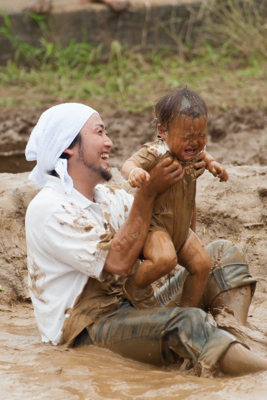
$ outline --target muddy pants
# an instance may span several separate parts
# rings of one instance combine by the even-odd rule
[[[184,280],[188,272],[183,268],[171,279],[170,286],[168,283],[158,290],[155,294],[162,308],[140,310],[136,310],[126,299],[118,310],[105,317],[101,318],[87,328],[88,335],[85,343],[106,348],[122,356],[143,362],[161,366],[176,363],[180,364],[185,357],[191,360],[197,374],[202,375],[213,371],[218,361],[232,343],[237,342],[236,338],[224,330],[218,329],[215,321],[199,308],[182,308],[174,305],[179,301]],[[250,275],[242,253],[239,248],[228,241],[216,241],[206,247],[212,260],[213,266],[205,292],[201,301],[201,306],[208,311],[209,306],[216,296],[223,291],[249,284],[255,285],[255,281]]]
[[[236,338],[227,332],[217,328],[216,322],[203,311],[196,308],[182,308],[178,307],[137,310],[126,300],[121,307],[121,308],[109,316],[98,321],[88,328],[89,335],[94,345],[108,349],[124,357],[130,358],[134,360],[159,366],[182,363],[184,358],[191,359],[195,368],[197,375],[204,375],[213,371],[218,361],[232,343],[236,342]]]

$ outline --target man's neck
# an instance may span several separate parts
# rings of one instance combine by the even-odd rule
[[[74,188],[78,191],[84,196],[91,201],[93,201],[94,193],[95,186],[104,181],[100,174],[92,169],[88,168],[87,166],[80,162],[76,163],[72,163],[71,157],[68,163],[68,173],[73,181]]]
[[[93,202],[94,200],[94,190],[96,185],[100,183],[103,179],[97,174],[87,169],[85,170],[80,170],[79,173],[75,171],[68,171],[73,181],[74,188],[78,191],[84,196],[88,199]]]
[[[84,196],[88,199],[93,202],[94,200],[94,189],[96,185],[90,186],[92,185],[87,185],[86,183],[79,181],[81,180],[76,180],[72,178],[73,180],[74,188],[78,191]]]

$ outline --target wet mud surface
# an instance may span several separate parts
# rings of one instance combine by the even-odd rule
[[[37,192],[35,185],[27,180],[28,175],[23,164],[18,161],[17,155],[13,154],[15,164],[11,162],[11,152],[23,152],[31,130],[43,110],[39,109],[31,113],[4,111],[0,117],[0,172],[11,172],[17,174],[1,173],[0,185],[0,284],[3,289],[0,293],[0,319],[1,327],[0,356],[1,398],[6,399],[152,399],[249,399],[253,397],[262,400],[266,398],[267,382],[267,372],[239,378],[220,377],[207,379],[178,373],[174,367],[166,369],[152,367],[125,359],[108,351],[91,346],[72,350],[66,350],[41,343],[27,289],[27,267],[24,225],[25,212],[29,202]],[[197,202],[198,208],[197,233],[204,245],[216,239],[228,239],[240,244],[249,263],[251,272],[258,282],[248,318],[253,330],[236,326],[231,312],[217,317],[217,322],[227,329],[232,329],[258,354],[267,357],[267,233],[267,126],[265,110],[257,111],[234,110],[230,113],[210,118],[208,145],[208,151],[220,161],[225,163],[229,176],[228,183],[221,183],[207,172],[197,181]],[[133,115],[123,109],[102,116],[109,129],[114,146],[111,162],[116,168],[145,142],[155,139],[155,127],[148,127],[152,119],[151,114]],[[114,184],[121,184],[122,180],[119,172],[114,168]]]
[[[1,378],[1,399],[68,399],[153,399],[158,400],[165,399],[194,400],[203,399],[207,400],[222,399],[243,399],[250,400],[254,398],[261,400],[266,399],[267,373],[256,374],[249,376],[237,378],[220,377],[216,378],[197,378],[193,376],[182,374],[178,374],[174,367],[165,369],[153,367],[123,358],[107,350],[96,348],[92,346],[68,350],[61,349],[53,346],[41,344],[36,326],[32,308],[30,305],[8,307],[0,306],[1,332],[0,372]],[[259,318],[265,316],[258,314]]]

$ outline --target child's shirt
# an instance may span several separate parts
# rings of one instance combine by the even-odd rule
[[[196,181],[194,165],[195,159],[187,163],[180,162],[184,170],[184,175],[183,179],[169,187],[166,191],[156,196],[154,204],[153,213],[151,222],[150,231],[155,231],[159,230],[168,232],[171,237],[177,252],[179,251],[187,239],[188,235],[194,208],[196,189]],[[141,149],[132,156],[135,159],[141,164],[142,168],[148,172],[163,159],[169,156],[175,157],[171,152],[164,140],[159,139],[153,142],[144,144]]]

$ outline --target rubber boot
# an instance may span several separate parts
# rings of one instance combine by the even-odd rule
[[[146,286],[148,287],[142,288],[138,288],[133,285],[131,281],[131,277],[130,277],[124,282],[123,289],[123,290],[127,298],[133,305],[136,309],[146,309],[159,307],[159,303],[154,295],[154,291],[151,285]]]

